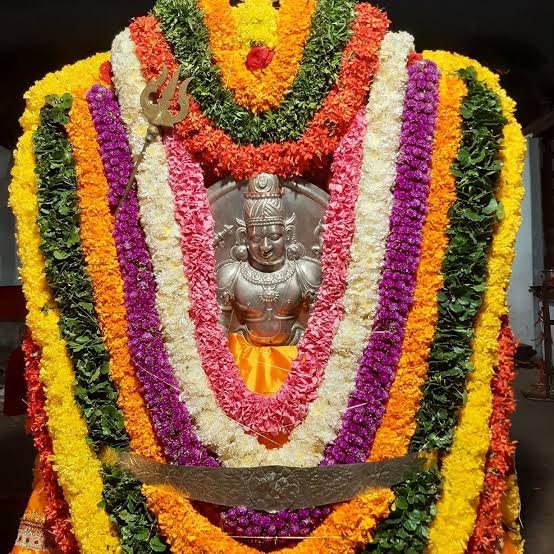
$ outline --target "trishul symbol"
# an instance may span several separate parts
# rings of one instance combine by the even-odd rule
[[[141,94],[140,102],[144,114],[151,125],[166,127],[172,127],[184,119],[187,115],[189,111],[189,96],[187,92],[188,85],[191,80],[190,77],[183,81],[180,86],[178,103],[179,107],[179,112],[175,115],[170,112],[169,108],[174,95],[177,89],[180,72],[180,68],[174,73],[164,91],[160,94],[160,88],[167,79],[168,75],[168,68],[164,66],[159,77],[147,84]]]
[[[189,104],[190,96],[186,91],[191,78],[184,80],[179,88],[178,97],[179,112],[175,114],[171,113],[170,106],[177,89],[181,67],[177,68],[163,92],[159,91],[169,75],[168,68],[164,66],[159,77],[148,83],[141,93],[140,102],[142,110],[149,124],[142,149],[137,157],[126,187],[116,209],[116,214],[129,192],[135,181],[138,170],[148,147],[160,134],[160,127],[171,128],[176,124],[182,121],[189,113]]]

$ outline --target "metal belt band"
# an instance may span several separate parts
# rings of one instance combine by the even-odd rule
[[[415,454],[399,458],[377,462],[303,468],[280,466],[268,466],[245,468],[178,466],[158,463],[130,453],[121,453],[119,457],[119,465],[132,473],[135,478],[144,484],[153,485],[168,485],[178,490],[188,499],[226,506],[243,506],[256,510],[269,512],[298,509],[338,503],[352,499],[370,489],[379,488],[389,488],[401,482],[414,473],[422,469],[424,461]]]

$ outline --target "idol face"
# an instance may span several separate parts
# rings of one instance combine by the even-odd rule
[[[266,272],[276,271],[284,265],[286,257],[286,240],[285,225],[256,225],[247,227],[247,248],[251,265],[256,269]]]

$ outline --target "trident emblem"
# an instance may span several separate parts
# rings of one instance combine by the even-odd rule
[[[116,213],[126,198],[135,181],[136,175],[148,147],[160,134],[160,127],[171,128],[188,116],[190,95],[186,91],[191,78],[184,80],[179,88],[178,99],[179,112],[173,115],[169,109],[172,98],[177,90],[181,66],[175,71],[163,92],[159,90],[168,77],[168,68],[164,66],[159,77],[148,83],[141,94],[140,101],[142,110],[149,124],[142,149],[137,157],[126,187],[116,209]]]

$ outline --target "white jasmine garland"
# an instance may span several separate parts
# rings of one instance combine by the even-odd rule
[[[169,358],[197,432],[203,443],[217,454],[222,466],[243,467],[275,464],[304,467],[315,466],[322,461],[325,448],[336,436],[350,395],[354,388],[359,359],[369,339],[378,298],[378,287],[384,255],[392,197],[392,189],[396,176],[396,158],[399,147],[404,97],[407,83],[406,59],[413,46],[413,38],[405,33],[388,33],[382,42],[378,72],[373,83],[366,112],[368,130],[365,138],[359,196],[356,206],[356,224],[347,276],[347,289],[344,297],[345,315],[334,337],[329,360],[317,399],[310,404],[305,420],[292,431],[288,442],[280,448],[269,449],[262,445],[238,423],[228,418],[219,406],[209,384],[196,349],[193,324],[188,315],[189,304],[187,280],[184,273],[179,230],[174,218],[174,199],[169,185],[167,160],[162,142],[158,140],[148,148],[137,177],[141,221],[151,255],[157,286],[156,301]],[[123,119],[127,126],[133,151],[136,155],[142,147],[148,124],[141,112],[140,98],[145,82],[129,31],[125,29],[114,41],[112,51],[112,66]]]

